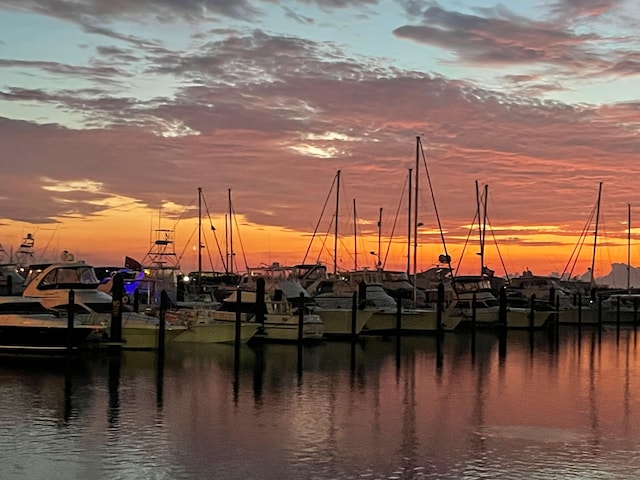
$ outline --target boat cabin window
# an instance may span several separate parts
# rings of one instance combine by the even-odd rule
[[[91,267],[69,268],[64,267],[60,268],[55,268],[45,275],[38,285],[38,289],[48,289],[65,287],[69,288],[72,287],[77,288],[82,286],[95,288],[99,283],[94,271]]]

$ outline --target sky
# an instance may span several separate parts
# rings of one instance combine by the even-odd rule
[[[171,230],[177,257],[185,271],[197,267],[198,217],[202,225],[203,269],[221,270],[232,252],[236,270],[276,262],[287,265],[320,261],[339,269],[374,268],[378,260],[388,269],[425,271],[446,251],[460,273],[478,273],[481,267],[479,226],[485,227],[484,263],[499,275],[566,273],[581,274],[593,266],[597,276],[609,273],[612,263],[640,264],[634,219],[640,200],[640,105],[638,83],[640,72],[640,4],[632,0],[526,0],[504,3],[477,0],[433,1],[407,0],[0,0],[0,245],[11,256],[25,234],[33,233],[38,261],[68,251],[94,265],[122,265],[125,256],[144,259],[160,230]],[[418,239],[406,238],[417,222]]]

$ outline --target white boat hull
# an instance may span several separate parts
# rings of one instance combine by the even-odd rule
[[[352,333],[352,311],[344,309],[329,309],[325,310],[314,310],[321,318],[325,328],[324,333],[328,336],[347,336],[353,334],[359,334],[374,313],[373,311],[361,310],[356,310],[356,318],[354,331]]]
[[[192,325],[175,338],[173,342],[182,343],[235,343],[236,337],[236,325],[232,322],[219,322],[215,323],[201,323]],[[240,342],[245,343],[255,336],[261,325],[254,323],[242,322],[240,326]]]

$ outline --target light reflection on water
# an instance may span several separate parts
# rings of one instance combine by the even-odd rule
[[[300,355],[296,346],[269,345],[259,348],[242,347],[237,365],[232,345],[174,345],[168,348],[161,370],[154,352],[124,352],[119,356],[85,355],[70,366],[63,360],[0,358],[0,448],[3,453],[2,479],[103,479],[300,478],[499,479],[636,478],[640,467],[639,405],[640,385],[637,334],[632,330],[577,330],[562,327],[558,340],[544,332],[509,332],[506,344],[494,333],[480,333],[473,342],[468,332],[447,334],[440,350],[434,337],[368,338],[357,343],[331,342],[305,347]]]

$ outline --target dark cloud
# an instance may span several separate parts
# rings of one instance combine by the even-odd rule
[[[630,76],[634,76],[640,74],[640,54],[634,52],[632,53],[627,53],[623,54],[621,58],[617,61],[611,65],[611,67],[606,72],[617,75]]]
[[[291,14],[295,12],[295,3],[314,5],[326,10],[377,5],[379,0],[301,0],[294,2],[271,0],[142,0],[123,2],[103,0],[5,0],[2,7],[22,11],[28,11],[74,22],[84,26],[89,31],[108,35],[114,32],[103,27],[103,22],[123,20],[145,23],[152,21],[167,23],[180,19],[191,21],[207,20],[221,21],[227,18],[248,21],[253,21],[263,16],[262,7],[271,6],[275,3],[279,4]]]
[[[298,14],[294,9],[287,7],[283,7],[286,16],[291,19],[301,24],[314,24],[314,19],[305,15]]]
[[[422,43],[443,48],[456,53],[458,61],[469,64],[492,65],[513,65],[552,64],[570,69],[578,69],[588,64],[592,67],[604,62],[596,55],[588,50],[585,45],[600,38],[594,34],[573,34],[555,23],[534,21],[514,15],[503,8],[491,11],[492,16],[482,16],[449,11],[435,5],[422,10],[419,24],[402,26],[393,31],[396,36]]]
[[[379,0],[298,0],[299,3],[303,4],[316,5],[323,8],[328,8],[332,9],[337,8],[343,8],[358,7],[371,6],[379,4]],[[280,2],[284,4],[286,2]]]
[[[98,25],[103,21],[119,20],[125,18],[130,21],[139,21],[146,22],[151,18],[161,22],[170,22],[178,18],[193,19],[213,19],[223,17],[250,20],[260,13],[250,0],[142,0],[130,2],[117,2],[106,0],[7,0],[3,2],[5,8],[9,7],[16,10],[29,11],[71,21],[85,25],[94,24]]]
[[[45,61],[36,61],[16,60],[0,59],[0,68],[9,68],[36,69],[44,71],[50,74],[68,77],[79,78],[101,82],[109,82],[122,77],[130,77],[131,75],[127,71],[111,66],[104,65],[94,66],[86,66],[70,65],[57,62]]]
[[[124,65],[132,64],[140,60],[139,56],[135,55],[133,51],[128,49],[124,49],[112,46],[99,46],[95,49],[99,55],[107,58],[110,63],[117,62]]]

